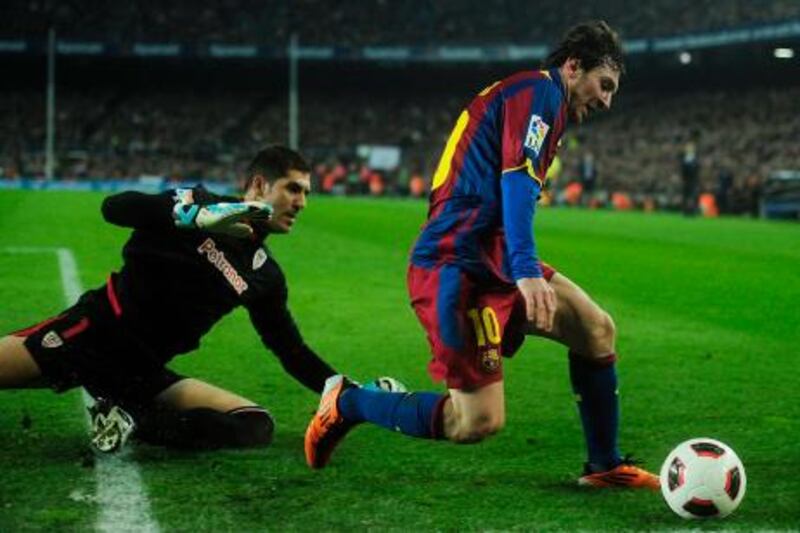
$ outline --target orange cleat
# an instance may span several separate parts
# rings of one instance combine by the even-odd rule
[[[578,479],[578,485],[599,488],[617,487],[626,488],[645,488],[653,490],[659,490],[660,486],[659,477],[639,467],[630,458],[625,458],[622,463],[611,469],[606,471],[592,473],[587,470],[585,474]]]
[[[336,375],[327,379],[321,397],[318,409],[312,418],[306,430],[304,446],[307,463],[312,469],[320,469],[326,466],[335,447],[341,440],[356,424],[345,420],[339,412],[338,401],[343,391],[353,385],[344,375]]]

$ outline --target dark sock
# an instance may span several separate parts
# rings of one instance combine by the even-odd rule
[[[442,411],[447,395],[429,392],[412,392],[408,393],[390,392],[353,387],[344,391],[340,397],[338,405],[344,419],[357,423],[366,421],[408,435],[421,438],[436,439],[444,438],[442,427],[443,421]]]
[[[615,366],[616,355],[612,354],[600,360],[592,361],[574,352],[570,352],[569,361],[570,375],[573,391],[575,393],[588,451],[588,462],[591,469],[601,471],[610,469],[620,463],[621,458],[617,445],[619,418],[619,404],[617,378]]]
[[[182,411],[177,411],[158,406],[134,414],[137,424],[136,437],[142,441],[152,444],[184,449],[216,449],[228,447],[243,447],[266,446],[271,442],[274,429],[274,421],[267,411],[262,408],[254,406],[235,409],[227,413],[208,408],[199,408]]]
[[[236,428],[232,439],[230,439],[231,445],[237,447],[247,447],[268,446],[272,441],[275,426],[274,421],[271,415],[266,409],[256,406],[242,407],[226,412],[227,416],[237,420]]]

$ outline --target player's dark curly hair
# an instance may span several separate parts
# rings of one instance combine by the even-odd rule
[[[277,179],[286,176],[290,170],[294,170],[306,173],[311,171],[309,163],[306,160],[300,153],[284,146],[278,145],[273,145],[265,148],[258,152],[247,168],[246,173],[246,180],[244,186],[244,190],[248,190],[252,182],[253,178],[258,175],[263,176],[268,182],[272,182]]]
[[[621,41],[618,35],[605,21],[597,20],[578,24],[568,30],[557,47],[553,49],[543,63],[544,68],[560,67],[570,58],[579,59],[582,69],[589,71],[600,65],[605,64],[617,70],[622,74],[625,70],[623,59],[623,51]]]

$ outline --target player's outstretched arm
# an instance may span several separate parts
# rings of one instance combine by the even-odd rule
[[[248,307],[252,323],[259,334],[265,346],[273,352],[279,359],[284,370],[296,380],[309,389],[320,394],[324,388],[325,380],[338,373],[319,357],[304,341],[286,305],[284,292],[284,297],[271,301],[260,302]]]
[[[174,227],[172,212],[174,202],[169,196],[161,194],[148,194],[135,191],[127,191],[104,198],[101,208],[102,215],[107,222],[119,226],[133,228],[147,228],[152,229]]]
[[[188,205],[176,204],[173,213],[176,227],[186,229],[199,229],[211,232],[243,238],[253,235],[253,230],[248,221],[257,219],[266,220],[270,218],[272,213],[272,207],[267,203],[252,201],[244,202],[223,202],[201,206],[194,204]]]
[[[149,194],[133,191],[128,191],[107,197],[102,204],[102,212],[106,222],[125,227],[147,229],[169,228],[196,229],[238,237],[248,237],[254,233],[249,221],[269,219],[272,213],[272,206],[262,202],[239,202],[195,203],[190,189],[179,189],[173,194]]]
[[[253,230],[249,222],[253,220],[267,220],[271,217],[273,210],[269,204],[257,201],[223,202],[200,205],[179,200],[174,204],[173,215],[175,226],[184,229],[196,229],[243,238],[253,235]]]

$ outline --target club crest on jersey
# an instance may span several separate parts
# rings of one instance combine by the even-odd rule
[[[62,346],[64,343],[60,336],[54,331],[50,331],[42,337],[41,345],[45,348],[56,348]]]
[[[266,252],[263,248],[259,248],[256,252],[253,258],[252,266],[253,270],[259,269],[266,261],[268,256]]]
[[[529,124],[525,140],[525,147],[529,148],[538,156],[544,143],[545,138],[549,130],[549,125],[538,115],[532,115]]]
[[[484,370],[488,373],[493,373],[499,370],[501,365],[501,357],[497,349],[491,348],[481,354],[481,363]]]
[[[205,255],[208,261],[222,273],[225,278],[237,293],[241,295],[248,287],[247,283],[230,263],[225,256],[224,252],[216,248],[216,244],[212,238],[207,238],[197,249],[198,253]]]

